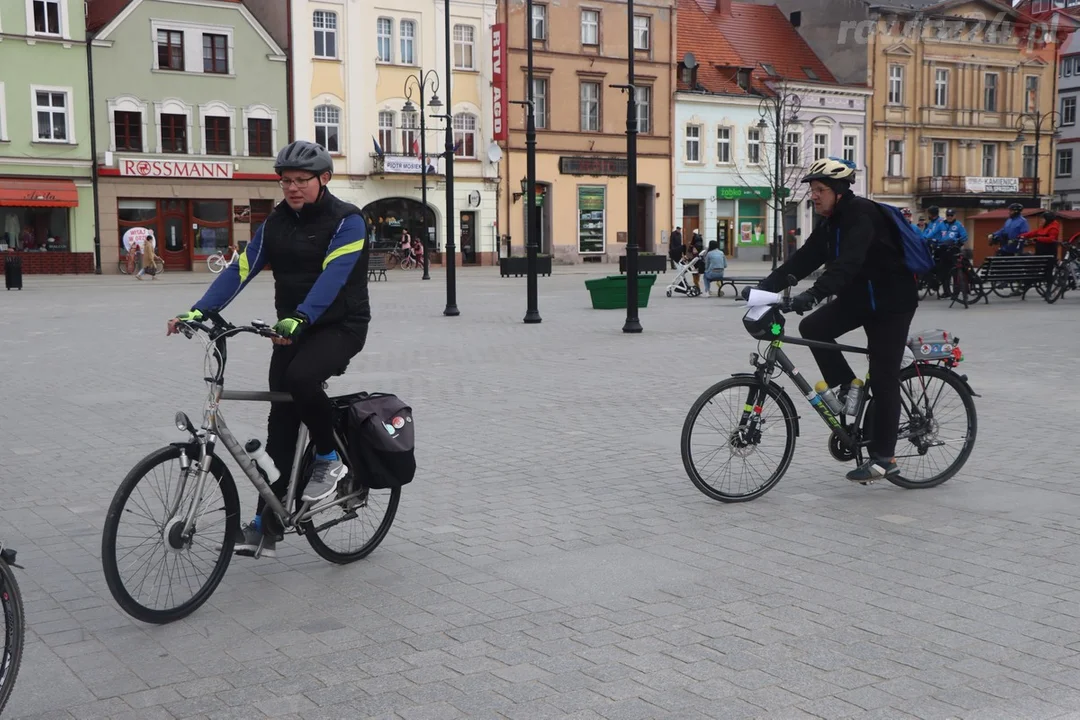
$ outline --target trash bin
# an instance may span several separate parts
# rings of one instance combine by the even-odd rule
[[[22,289],[22,267],[21,258],[16,256],[12,256],[5,259],[5,273],[6,289]]]

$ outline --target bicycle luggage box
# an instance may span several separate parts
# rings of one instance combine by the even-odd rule
[[[911,334],[908,339],[908,346],[917,360],[937,360],[952,357],[954,348],[958,347],[958,339],[947,331],[940,329],[933,329],[919,331]]]
[[[413,415],[411,407],[395,395],[387,393],[360,393],[352,399],[348,407],[347,426],[349,447],[355,460],[363,466],[357,469],[363,483],[367,488],[380,489],[400,487],[412,481],[416,471]]]

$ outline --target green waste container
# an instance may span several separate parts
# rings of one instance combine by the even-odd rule
[[[627,305],[627,278],[624,274],[586,280],[585,284],[590,293],[593,309],[625,309]],[[656,280],[657,276],[653,274],[639,274],[637,278],[638,286],[638,308],[647,307],[651,289]]]

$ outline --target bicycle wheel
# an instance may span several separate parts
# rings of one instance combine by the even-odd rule
[[[685,420],[681,437],[681,454],[686,473],[698,489],[710,498],[723,502],[744,502],[760,497],[774,487],[790,465],[795,447],[795,411],[788,400],[775,385],[763,386],[751,377],[732,377],[719,382],[704,392],[693,404]],[[754,431],[746,426],[745,411],[756,404],[761,406],[761,423]],[[778,459],[769,461],[769,454],[778,454]],[[778,430],[770,434],[774,424]],[[697,428],[699,418],[704,422]]]
[[[126,260],[120,260],[117,265],[119,270],[120,274],[126,275],[130,274]]]
[[[1014,297],[1020,295],[1021,292],[1017,285],[1010,282],[996,281],[992,283],[992,290],[995,295],[1004,299]]]
[[[3,653],[0,657],[0,714],[12,693],[14,685],[21,663],[25,637],[25,614],[19,587],[11,569],[4,560],[0,560],[0,612],[3,616],[4,632],[2,636],[3,642]]]
[[[208,268],[211,272],[216,274],[221,272],[226,266],[225,261],[221,254],[213,254],[207,258],[207,262]]]
[[[348,564],[366,557],[379,545],[388,533],[396,514],[401,492],[400,487],[391,489],[368,489],[367,494],[346,502],[349,506],[340,505],[322,512],[300,525],[303,533],[314,551],[325,560],[338,564]],[[301,464],[300,477],[305,479],[309,476],[315,453],[315,444],[309,444]],[[339,489],[339,497],[351,494],[356,477],[351,471],[345,482],[349,487]],[[298,489],[296,504],[298,509],[303,504],[300,498],[303,488],[302,484]],[[340,521],[327,528],[326,523]]]
[[[398,266],[400,259],[396,252],[391,251],[386,253],[386,263],[387,269],[392,269]]]
[[[972,452],[977,432],[977,418],[974,399],[966,385],[955,372],[938,365],[913,364],[901,371],[901,413],[895,461],[901,466],[901,474],[886,477],[889,481],[903,488],[912,489],[935,487],[953,477],[964,465]],[[872,431],[873,397],[865,412],[863,438],[869,441]]]
[[[209,471],[215,482],[207,482],[196,514],[194,531],[188,538],[183,535],[183,517],[194,498],[196,474],[180,467],[181,447],[169,446],[152,453],[135,465],[121,483],[107,512],[102,539],[102,564],[108,586],[113,597],[126,613],[144,622],[162,624],[181,619],[198,609],[212,594],[223,577],[231,559],[235,536],[239,526],[240,507],[236,487],[230,472],[220,458],[213,458]],[[120,526],[127,519],[132,520],[132,527]],[[178,590],[173,587],[174,582],[184,585]],[[153,515],[159,508],[160,518]],[[129,570],[133,577],[124,577]]]
[[[165,270],[165,266],[163,258],[156,258],[154,262],[155,272],[156,275],[161,275]]]
[[[1067,265],[1062,264],[1057,267],[1055,271],[1052,283],[1045,297],[1046,302],[1052,304],[1064,296],[1065,292],[1069,289],[1071,278],[1071,273]]]

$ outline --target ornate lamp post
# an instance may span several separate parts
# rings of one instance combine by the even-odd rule
[[[637,144],[638,126],[635,75],[634,0],[628,0],[627,5],[628,31],[628,83],[614,86],[625,91],[627,95],[626,131],[627,159],[627,238],[626,261],[627,297],[627,313],[623,328],[623,333],[641,333],[643,329],[640,323],[638,309],[638,252],[637,201]]]
[[[787,189],[784,181],[785,175],[784,141],[786,137],[788,125],[798,121],[798,113],[801,108],[801,101],[798,95],[788,94],[784,92],[779,92],[774,95],[763,97],[759,104],[759,114],[761,118],[757,125],[763,131],[771,124],[774,129],[774,175],[771,189],[773,196],[774,224],[772,259],[772,269],[776,270],[781,244],[782,234],[780,206],[782,199],[781,195],[787,197]]]
[[[437,93],[439,88],[439,78],[434,68],[425,73],[420,69],[416,75],[407,76],[404,86],[404,94],[406,101],[402,109],[402,113],[411,113],[417,111],[412,102],[412,91],[413,87],[417,88],[419,94],[421,174],[421,184],[423,212],[423,235],[422,240],[425,250],[423,260],[423,271],[422,280],[429,280],[429,257],[431,250],[428,223],[428,210],[426,180],[427,172],[425,94],[429,81],[432,87],[432,99],[426,103],[428,107],[437,109],[443,107]]]
[[[455,254],[456,244],[455,229],[454,186],[454,145],[451,91],[453,66],[452,67],[451,0],[445,0],[444,7],[445,77],[447,102],[445,141],[446,187],[446,221],[447,225],[446,246],[447,299],[444,316],[458,316],[460,312],[456,303],[456,287]]]
[[[1016,124],[1017,133],[1016,142],[1021,144],[1025,141],[1024,132],[1030,124],[1034,130],[1035,142],[1033,156],[1033,168],[1032,199],[1037,203],[1039,195],[1039,158],[1045,155],[1040,152],[1040,143],[1043,132],[1049,132],[1052,140],[1058,137],[1061,117],[1057,111],[1043,112],[1037,110],[1022,113],[1018,116]],[[1051,149],[1045,156],[1053,156],[1051,141]],[[1049,127],[1044,128],[1043,124],[1049,119]]]

